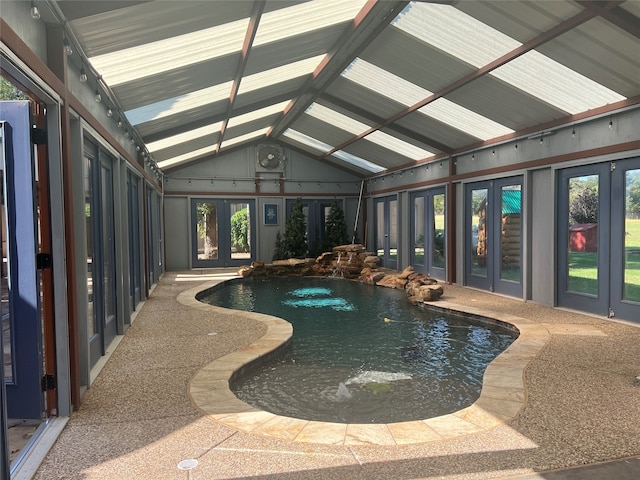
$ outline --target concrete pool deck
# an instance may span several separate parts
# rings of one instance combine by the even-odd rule
[[[35,476],[39,479],[187,479],[187,473],[176,468],[181,459],[198,459],[190,479],[379,479],[440,478],[452,479],[531,478],[584,478],[563,476],[557,469],[590,465],[600,474],[604,468],[625,470],[602,478],[636,478],[640,464],[640,368],[640,327],[541,306],[456,286],[445,285],[444,297],[433,305],[485,316],[516,325],[521,333],[517,341],[491,363],[485,375],[481,397],[471,406],[453,414],[422,421],[382,425],[347,425],[291,419],[256,410],[237,399],[228,389],[228,379],[232,372],[285,341],[291,333],[289,325],[271,317],[217,308],[195,301],[195,293],[234,275],[231,271],[211,270],[166,273],[138,314],[134,323],[122,339]]]

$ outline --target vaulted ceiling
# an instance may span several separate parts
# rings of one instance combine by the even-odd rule
[[[106,90],[105,108],[117,107],[163,172],[255,142],[277,142],[363,176],[498,141],[556,122],[564,122],[605,109],[638,103],[640,92],[640,1],[449,1],[427,2],[347,0],[280,1],[217,0],[213,1],[104,1],[46,0],[66,24],[67,32]]]

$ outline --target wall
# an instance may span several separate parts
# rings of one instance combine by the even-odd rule
[[[259,143],[224,154],[212,159],[207,159],[165,171],[164,187],[165,195],[164,217],[167,228],[165,232],[167,270],[191,269],[191,249],[190,245],[191,214],[190,210],[191,198],[256,199],[256,260],[271,262],[274,251],[275,242],[278,231],[284,234],[286,199],[299,198],[345,199],[343,208],[349,237],[351,241],[358,205],[361,182],[360,178],[288,148],[283,149],[285,160],[283,167],[272,171],[265,171],[257,165],[256,154]],[[279,225],[264,225],[263,214],[265,204],[278,204]],[[363,237],[364,205],[360,208],[357,235],[361,241]]]

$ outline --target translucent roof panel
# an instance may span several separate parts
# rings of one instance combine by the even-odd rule
[[[215,152],[217,144],[215,144],[210,146],[175,157],[174,157],[169,160],[158,162],[158,166],[161,168],[166,168],[176,166],[193,160],[208,154]]]
[[[287,80],[309,74],[313,72],[321,61],[324,59],[325,55],[320,55],[302,60],[261,72],[248,76],[243,78],[238,91],[238,95],[259,89],[271,85],[283,82]]]
[[[228,123],[227,128],[231,128],[254,120],[272,115],[276,113],[284,111],[284,108],[288,105],[289,101],[285,101],[256,110],[250,112],[242,115],[235,116],[230,118]]]
[[[221,147],[222,148],[227,148],[236,144],[240,143],[260,137],[265,136],[269,128],[265,128],[258,131],[250,132],[240,136],[228,138],[225,138]]]
[[[385,168],[380,166],[361,158],[342,150],[340,150],[333,153],[333,157],[334,156],[345,162],[358,167],[372,172],[373,173],[378,173],[385,170]]]
[[[516,40],[449,5],[425,3],[411,3],[394,21],[394,26],[447,53],[477,68],[483,67],[522,45]],[[530,51],[493,71],[490,74],[519,89],[571,114],[579,113],[593,108],[624,99],[624,97],[535,51]],[[452,24],[457,26],[451,29]]]
[[[263,14],[253,43],[255,47],[333,25],[347,21],[352,20],[366,3],[364,0],[314,0],[316,1],[305,2]]]
[[[321,153],[325,153],[332,150],[334,148],[332,146],[323,142],[312,137],[297,131],[291,129],[287,129],[282,135],[308,147]]]
[[[241,51],[249,19],[244,19],[237,21],[161,40],[90,58],[92,65],[100,72],[107,83],[112,87],[134,80],[155,75],[162,72],[206,61],[232,53]],[[130,67],[135,64],[135,68]]]
[[[365,137],[365,139],[383,147],[394,151],[398,154],[416,160],[423,159],[433,155],[433,152],[426,150],[420,148],[379,130],[376,130]]]
[[[431,96],[433,93],[359,58],[358,58],[343,72],[342,76],[380,94],[384,95],[406,106],[411,106]],[[511,129],[441,97],[440,99],[418,110],[422,113],[483,140],[487,140],[513,132]]]
[[[329,124],[345,130],[356,135],[360,135],[368,130],[372,127],[320,104],[314,103],[304,112]],[[433,152],[428,151],[406,142],[381,131],[375,131],[364,137],[362,141],[369,141],[390,149],[395,151],[399,154],[417,160],[433,155]]]
[[[178,144],[185,143],[191,140],[215,134],[215,133],[219,132],[223,122],[218,122],[214,124],[208,125],[179,134],[167,137],[157,141],[148,143],[146,145],[149,152],[154,152],[177,145]]]
[[[307,109],[305,113],[351,133],[358,135],[368,130],[371,126],[358,121],[320,104],[314,103]]]
[[[396,27],[417,38],[444,51],[465,62],[476,67],[480,67],[490,63],[518,47],[520,43],[470,16],[451,6],[438,4],[413,2],[391,23]]]
[[[575,114],[611,103],[623,100],[625,97],[599,84],[555,61],[535,51],[530,51],[495,70],[492,75],[569,113]]]
[[[184,112],[194,108],[227,98],[230,92],[232,82],[225,82],[225,83],[203,89],[173,98],[154,103],[125,112],[125,114],[132,125],[136,125],[153,120]]]
[[[331,151],[334,147],[295,130],[289,129],[283,133],[283,136],[323,153]],[[361,158],[343,151],[337,151],[332,155],[345,162],[372,173],[377,173],[383,171],[385,168]]]

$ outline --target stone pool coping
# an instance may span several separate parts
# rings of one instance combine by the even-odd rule
[[[440,300],[432,306],[440,309],[483,317],[514,326],[519,332],[519,337],[487,366],[483,379],[483,386],[479,398],[471,405],[453,413],[428,419],[384,424],[351,424],[311,421],[277,415],[255,408],[237,398],[229,388],[229,380],[237,373],[259,359],[276,352],[288,344],[294,332],[291,324],[277,317],[252,312],[234,311],[234,315],[253,319],[266,326],[266,333],[255,342],[217,359],[202,368],[190,379],[188,390],[193,404],[211,419],[233,429],[248,433],[292,442],[334,445],[403,445],[442,441],[482,432],[501,426],[514,418],[527,403],[527,393],[524,376],[527,366],[545,346],[553,334],[590,335],[604,335],[598,328],[588,325],[564,324],[545,324],[510,314],[495,312]],[[230,278],[207,282],[179,293],[177,299],[181,304],[211,313],[229,313],[229,309],[204,304],[195,298],[198,293]]]

